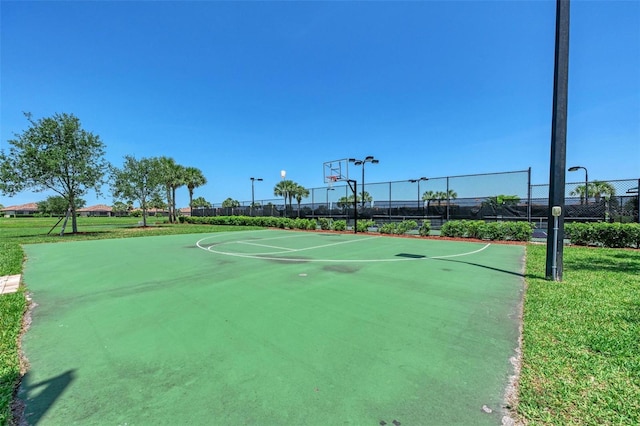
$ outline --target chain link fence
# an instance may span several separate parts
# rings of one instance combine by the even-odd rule
[[[549,205],[548,198],[549,184],[531,185],[531,169],[518,171],[442,177],[377,183],[365,183],[364,188],[358,182],[357,199],[358,217],[383,222],[411,219],[416,220],[429,220],[435,229],[448,220],[519,220],[537,223],[541,228],[547,221]],[[291,201],[280,198],[255,200],[254,207],[249,200],[240,202],[238,207],[223,207],[220,203],[208,208],[193,208],[193,216],[214,216],[239,215],[288,217],[349,219],[354,217],[353,192],[347,184],[334,184],[332,188],[324,187],[309,189],[309,195],[298,202],[294,197]],[[566,183],[565,221],[577,221],[638,222],[638,189],[640,179],[620,180]]]

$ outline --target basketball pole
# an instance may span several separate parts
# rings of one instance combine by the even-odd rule
[[[551,146],[548,214],[547,233],[546,270],[546,279],[562,281],[563,265],[564,215],[562,214],[554,218],[551,206],[559,207],[564,213],[565,193],[566,147],[567,121],[568,87],[569,39],[569,22],[570,0],[557,0],[556,5],[555,63],[554,75]],[[557,230],[553,229],[557,226]]]
[[[357,198],[357,181],[355,180],[347,179],[347,184],[348,182],[349,186],[353,193],[354,199],[354,233],[357,233],[357,227],[358,213],[357,209],[358,205]]]

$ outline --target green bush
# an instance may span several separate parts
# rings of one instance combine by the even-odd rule
[[[406,233],[418,227],[417,222],[414,220],[404,220],[398,224],[397,233],[401,235]]]
[[[592,245],[613,248],[618,248],[633,247],[640,248],[640,224],[630,223],[610,223],[599,222],[595,223],[570,223],[565,225],[565,237],[569,239],[573,245]]]
[[[379,227],[379,232],[382,234],[395,234],[396,228],[397,227],[395,223],[386,223]]]
[[[471,238],[493,240],[502,240],[529,241],[533,233],[533,225],[527,222],[489,222],[460,220],[462,221],[449,221],[442,226],[441,231],[441,236],[460,238]]]
[[[347,223],[346,220],[335,220],[337,221],[333,221],[332,225],[333,225],[332,229],[336,231],[345,231],[347,227]]]
[[[392,234],[401,235],[406,233],[411,230],[415,229],[418,226],[416,221],[412,220],[404,220],[399,223],[392,222],[383,224],[379,229],[379,232],[383,234]]]
[[[429,236],[431,228],[430,221],[426,220],[425,219],[419,229],[419,235],[424,236]]]
[[[507,233],[505,227],[502,222],[491,222],[483,224],[485,225],[482,228],[482,239],[495,240],[506,240]]]
[[[320,227],[320,229],[324,230],[328,230],[332,229],[332,219],[323,217],[318,219],[318,223]]]
[[[375,226],[375,222],[372,220],[367,219],[365,220],[359,220],[357,223],[357,232],[368,232],[368,228]]]
[[[464,221],[447,221],[441,228],[441,235],[447,237],[459,238],[460,237],[465,237],[465,233],[466,233]]]

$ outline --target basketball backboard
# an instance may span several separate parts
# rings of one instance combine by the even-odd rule
[[[349,162],[348,159],[340,159],[326,162],[323,165],[323,173],[324,183],[330,185],[338,181],[349,181],[348,166]]]

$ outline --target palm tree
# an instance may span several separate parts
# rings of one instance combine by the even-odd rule
[[[615,189],[610,183],[601,181],[594,181],[589,184],[589,195],[594,196],[597,204],[601,198],[603,198],[608,201],[610,199],[615,195]]]
[[[184,185],[182,178],[182,171],[183,167],[177,164],[174,159],[167,157],[161,157],[157,159],[158,163],[159,171],[166,192],[166,196],[169,215],[169,220],[172,224],[175,220],[175,189],[180,186]]]
[[[570,195],[574,196],[579,195],[580,199],[580,203],[581,205],[585,203],[585,193],[586,193],[585,189],[585,185],[578,185],[574,190],[570,191]]]
[[[302,199],[308,197],[310,193],[310,191],[302,186],[296,184],[293,194],[295,196],[298,206],[298,217],[300,217],[300,206]]]
[[[298,185],[294,182],[290,180],[281,180],[274,188],[274,196],[281,196],[284,198],[285,210],[286,213],[287,200],[289,200],[289,205],[291,211],[292,209],[291,205],[292,203],[292,199],[294,195],[295,190]]]
[[[428,214],[430,202],[436,199],[436,193],[435,193],[432,191],[427,191],[423,193],[422,200],[427,202],[427,214]]]
[[[200,169],[193,167],[186,167],[184,171],[184,176],[185,180],[189,193],[189,200],[190,214],[192,214],[193,204],[193,197],[194,189],[204,185],[208,182]]]
[[[441,206],[441,202],[447,199],[447,193],[446,193],[442,191],[439,191],[435,193],[435,197],[438,202],[438,206]]]

